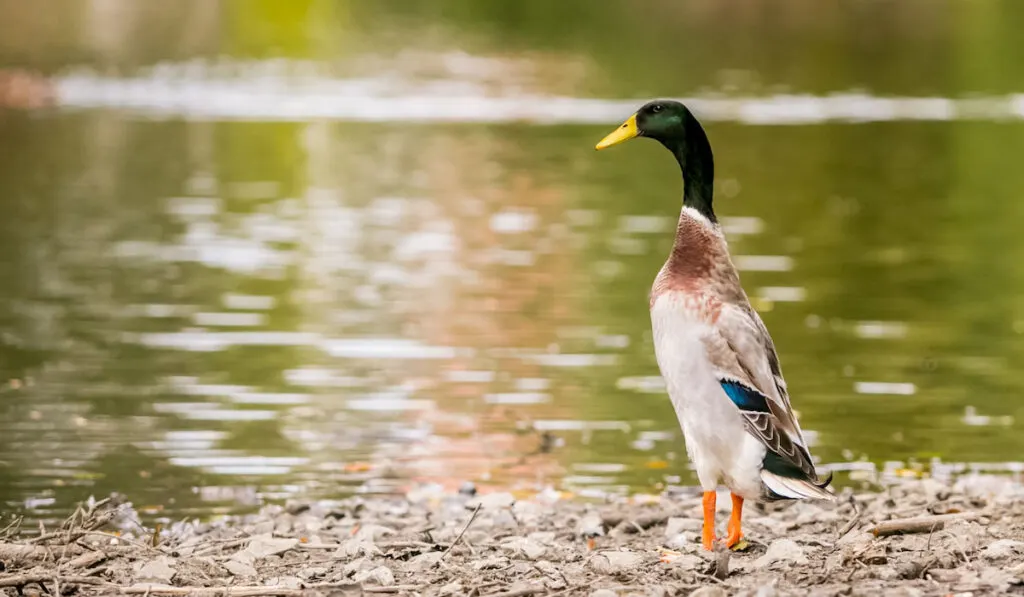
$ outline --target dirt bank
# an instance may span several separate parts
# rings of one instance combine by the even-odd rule
[[[748,506],[744,525],[750,545],[742,552],[706,553],[699,549],[699,497],[639,497],[612,503],[584,503],[549,492],[516,501],[511,494],[449,494],[427,486],[396,498],[353,498],[339,502],[269,506],[256,515],[204,523],[189,521],[175,523],[157,533],[141,527],[130,505],[108,500],[85,505],[60,528],[29,533],[15,526],[0,532],[0,590],[11,596],[130,594],[148,596],[344,596],[368,594],[517,596],[534,595],[696,595],[701,596],[744,595],[1024,595],[1024,489],[1007,478],[974,476],[948,486],[931,480],[903,482],[877,493],[843,493],[837,504],[793,503],[765,508]]]

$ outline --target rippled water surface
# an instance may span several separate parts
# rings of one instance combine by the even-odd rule
[[[841,483],[939,465],[942,472],[979,468],[1017,473],[1024,444],[1024,268],[1024,169],[1024,75],[1014,2],[855,3],[764,14],[743,3],[629,3],[463,3],[447,0],[421,12],[395,2],[359,3],[198,3],[143,9],[126,2],[85,2],[58,25],[9,4],[0,9],[0,62],[36,73],[49,107],[0,109],[0,511],[56,511],[91,494],[117,491],[155,515],[213,514],[286,497],[400,491],[422,481],[532,491],[550,487],[589,497],[693,484],[678,429],[653,357],[645,295],[672,242],[681,186],[674,162],[656,143],[642,141],[597,154],[592,145],[644,100],[655,95],[691,98],[716,151],[716,205],[747,291],[775,338],[797,411],[818,459],[836,469]]]

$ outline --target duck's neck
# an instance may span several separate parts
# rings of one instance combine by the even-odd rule
[[[713,156],[709,141],[702,127],[695,121],[687,129],[685,140],[680,139],[667,140],[662,143],[675,155],[682,172],[684,185],[683,198],[683,205],[695,209],[711,222],[717,222],[712,205],[713,198],[714,164]]]

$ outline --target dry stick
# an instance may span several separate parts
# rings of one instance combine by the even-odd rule
[[[153,585],[122,587],[109,587],[122,594],[135,595],[147,595],[159,597],[176,597],[180,596],[195,597],[301,597],[308,594],[308,589],[321,589],[354,587],[359,585],[349,585],[328,584],[324,585],[312,585],[304,589],[295,589],[282,587],[264,586],[206,587],[174,587]],[[387,586],[360,587],[362,592],[382,594],[417,591],[422,590],[423,585],[395,585]]]
[[[90,551],[82,554],[68,561],[67,565],[71,568],[89,568],[102,562],[108,558],[107,554],[101,551]]]
[[[838,539],[844,536],[858,524],[862,518],[863,510],[857,506],[856,500],[854,500],[851,494],[850,503],[854,511],[854,515],[839,531],[837,535]]]
[[[498,593],[493,593],[486,596],[487,597],[524,597],[540,593],[547,589],[543,586],[532,586],[515,590]]]
[[[41,584],[55,579],[52,575],[32,574],[24,574],[4,577],[0,577],[0,587],[15,587],[22,586],[29,583],[39,583]],[[106,581],[86,576],[67,576],[60,579],[66,584],[107,585]]]
[[[469,520],[456,538],[438,560],[435,566],[439,565],[449,554],[460,541],[477,516],[483,503],[478,503],[473,512]]]
[[[949,514],[892,520],[880,523],[870,530],[877,537],[881,537],[900,534],[922,533],[942,529],[945,523],[960,520],[970,520],[977,517],[976,513],[963,513],[961,514]]]

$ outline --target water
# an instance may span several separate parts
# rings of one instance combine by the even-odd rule
[[[694,483],[651,349],[646,293],[671,244],[680,186],[672,158],[653,143],[640,141],[597,154],[593,144],[650,96],[687,97],[707,126],[717,157],[716,204],[747,290],[774,336],[797,410],[818,459],[837,470],[840,483],[927,466],[1020,472],[1024,330],[1021,217],[1024,81],[1013,3],[846,3],[842,9],[810,6],[784,14],[651,1],[643,11],[626,2],[493,5],[442,1],[423,13],[399,3],[270,3],[242,12],[232,3],[141,10],[123,2],[94,2],[70,16],[63,46],[43,34],[53,25],[5,5],[0,23],[0,57],[52,73],[53,109],[0,111],[0,502],[0,510],[45,516],[91,494],[123,493],[150,516],[212,515],[280,498],[400,491],[422,481],[535,491],[547,486],[584,496],[653,491]]]

